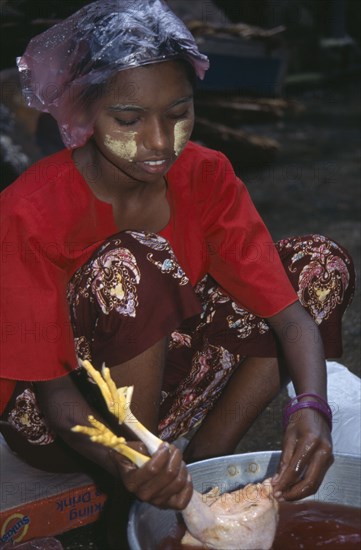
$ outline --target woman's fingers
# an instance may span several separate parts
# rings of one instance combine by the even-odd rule
[[[275,475],[273,479],[280,487],[284,485],[284,479],[287,474],[287,470],[291,461],[292,457],[294,454],[297,443],[296,435],[292,433],[288,436],[290,437],[285,437],[279,465],[278,469],[278,473]]]
[[[167,503],[170,498],[182,492],[188,483],[188,473],[185,465],[182,460],[182,455],[180,451],[173,446],[164,446],[153,456],[151,461],[144,466],[144,474],[147,474],[147,478],[143,480],[142,485],[138,490],[139,497],[143,500],[154,502],[159,507],[163,503]]]
[[[314,456],[311,463],[308,466],[305,472],[303,479],[295,485],[283,492],[283,498],[288,501],[300,499],[313,494],[317,491],[329,467],[334,460],[320,450]]]
[[[307,443],[303,440],[297,442],[291,455],[290,448],[288,448],[288,452],[283,455],[281,469],[279,473],[278,484],[277,489],[283,492],[288,488],[299,482],[302,478],[308,463],[312,454],[312,449],[315,444],[311,442]]]
[[[182,510],[186,507],[190,500],[192,496],[193,492],[193,487],[190,475],[187,472],[183,483],[182,481],[182,486],[181,490],[176,493],[171,492],[171,494],[168,492],[160,495],[155,498],[153,504],[161,508],[170,508],[178,510]],[[174,491],[176,488],[174,485]]]
[[[168,507],[170,506],[179,509],[183,509],[188,503],[193,491],[192,481],[185,464],[182,458],[182,454],[179,450],[172,446],[170,449],[170,456],[167,468],[166,477],[168,481],[162,489],[158,489],[157,485],[154,483],[155,479],[150,480],[147,488],[151,491],[156,491],[154,502],[157,506],[161,506],[166,502]]]
[[[324,423],[315,425],[310,415],[303,415],[303,417],[289,425],[285,433],[283,449],[278,474],[274,476],[273,481],[275,495],[279,498],[290,500],[296,500],[312,494],[316,491],[321,483],[326,472],[333,460],[332,451],[332,446],[328,426]]]
[[[118,461],[119,469],[125,488],[136,495],[138,499],[151,503],[159,507],[168,508],[183,509],[188,503],[191,497],[193,489],[191,479],[189,475],[185,464],[182,459],[182,454],[174,445],[163,444],[145,465],[138,469],[132,465],[125,465],[123,461]]]

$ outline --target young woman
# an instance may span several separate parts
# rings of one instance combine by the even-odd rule
[[[83,456],[122,482],[122,486],[137,497],[161,507],[185,508],[193,490],[184,462],[231,453],[250,425],[279,392],[283,382],[291,377],[299,396],[289,411],[278,475],[273,480],[277,497],[295,500],[315,492],[332,461],[331,418],[326,395],[325,353],[333,357],[340,354],[340,320],[353,292],[352,261],[340,246],[320,236],[287,239],[274,245],[246,190],[223,155],[189,141],[194,123],[193,97],[195,76],[203,77],[208,64],[185,27],[160,0],[142,0],[136,3],[109,0],[90,4],[59,25],[32,40],[18,63],[28,103],[55,116],[67,149],[36,163],[3,193],[4,259],[4,330],[3,389],[6,399],[3,430],[10,446],[40,468],[85,467]],[[194,430],[184,455],[173,445],[164,445],[141,470],[71,430],[75,424],[86,424],[90,412],[113,426],[95,389],[78,366],[77,358],[88,359],[99,369],[104,361],[117,385],[134,385],[133,411],[142,422],[168,442]]]

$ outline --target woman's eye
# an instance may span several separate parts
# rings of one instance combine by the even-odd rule
[[[180,113],[173,113],[169,115],[170,118],[175,120],[182,119],[187,117],[189,113],[189,111],[188,109]]]
[[[117,118],[115,119],[118,124],[122,126],[131,126],[138,122],[138,119],[126,120]]]

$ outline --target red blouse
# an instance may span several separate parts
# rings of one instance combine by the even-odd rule
[[[1,213],[2,217],[2,343],[1,378],[13,380],[49,380],[63,375],[77,367],[66,299],[66,285],[76,269],[83,264],[106,238],[118,231],[113,218],[112,207],[96,198],[73,163],[70,150],[64,150],[33,165],[2,193]],[[230,295],[247,309],[260,316],[272,316],[298,299],[285,273],[269,234],[255,208],[244,185],[236,176],[228,160],[221,154],[190,142],[167,175],[169,201],[171,208],[170,223],[159,233],[169,240],[181,265],[194,285],[208,272]]]

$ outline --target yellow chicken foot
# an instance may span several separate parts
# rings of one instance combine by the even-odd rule
[[[114,450],[126,457],[138,467],[143,466],[150,458],[128,446],[125,438],[117,436],[103,424],[92,416],[87,418],[92,426],[82,426],[78,425],[72,428],[72,432],[82,433],[89,436],[92,442],[96,442]]]
[[[156,452],[163,441],[157,437],[141,424],[133,414],[130,408],[133,392],[133,386],[129,386],[117,388],[110,375],[110,370],[103,365],[101,373],[94,368],[89,361],[85,360],[82,365],[97,384],[103,396],[109,410],[117,419],[119,424],[123,424],[146,445],[148,451],[151,455]]]

